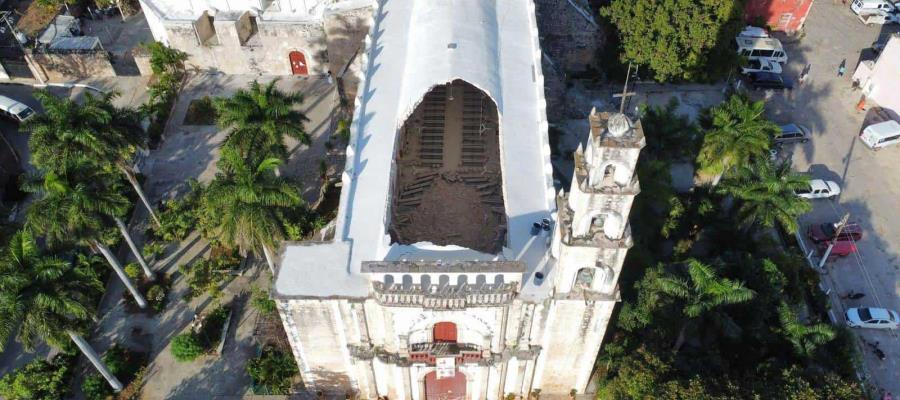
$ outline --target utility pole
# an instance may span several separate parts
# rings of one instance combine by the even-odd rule
[[[841,220],[835,225],[835,233],[834,238],[830,241],[828,246],[818,266],[820,269],[823,268],[826,261],[830,255],[836,242],[840,236],[844,228],[848,222],[850,214],[849,213],[845,213]]]
[[[624,114],[625,101],[628,97],[636,95],[636,92],[627,92],[628,85],[631,73],[632,65],[633,64],[629,63],[628,69],[624,86],[621,94],[614,94],[612,98],[621,98],[620,106],[619,111],[620,114]]]

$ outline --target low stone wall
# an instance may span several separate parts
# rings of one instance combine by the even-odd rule
[[[85,53],[63,53],[35,52],[31,50],[26,50],[25,58],[33,72],[45,81],[54,82],[61,82],[100,77],[115,77],[116,73],[110,61],[109,55],[104,51],[100,51]]]
[[[135,63],[139,71],[140,75],[145,76],[149,76],[153,74],[150,62],[150,56],[149,52],[137,48],[132,49],[132,55]]]

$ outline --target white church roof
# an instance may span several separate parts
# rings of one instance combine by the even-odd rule
[[[553,188],[538,35],[532,0],[390,0],[383,3],[375,13],[372,32],[367,39],[368,54],[363,59],[364,77],[358,92],[334,242],[319,244],[286,244],[279,256],[280,266],[274,289],[282,297],[366,297],[369,292],[369,281],[359,270],[362,262],[388,260],[520,260],[526,264],[525,286],[522,293],[547,294],[551,285],[549,235],[531,236],[531,224],[544,218],[555,220],[555,194]],[[455,80],[461,79],[481,89],[495,101],[500,118],[501,167],[508,224],[508,240],[501,254],[492,255],[456,246],[441,246],[425,243],[410,245],[392,244],[387,232],[395,149],[400,126],[432,87]],[[546,283],[538,288],[531,278],[536,271],[543,271]]]

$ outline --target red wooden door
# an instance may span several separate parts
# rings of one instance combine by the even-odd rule
[[[431,372],[425,376],[425,388],[426,400],[464,400],[466,397],[466,378],[463,373],[456,371],[453,377],[438,379],[436,372]]]
[[[300,51],[291,51],[289,54],[289,58],[293,75],[308,76],[308,66],[306,62],[305,55]]]
[[[439,322],[434,325],[433,330],[433,341],[439,343],[453,343],[457,342],[457,328],[455,324],[451,322]]]

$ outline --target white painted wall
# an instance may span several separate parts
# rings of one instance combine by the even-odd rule
[[[895,36],[890,39],[877,60],[871,73],[868,80],[864,82],[860,82],[863,93],[870,99],[875,101],[879,106],[893,111],[895,115],[900,114],[900,37]]]

